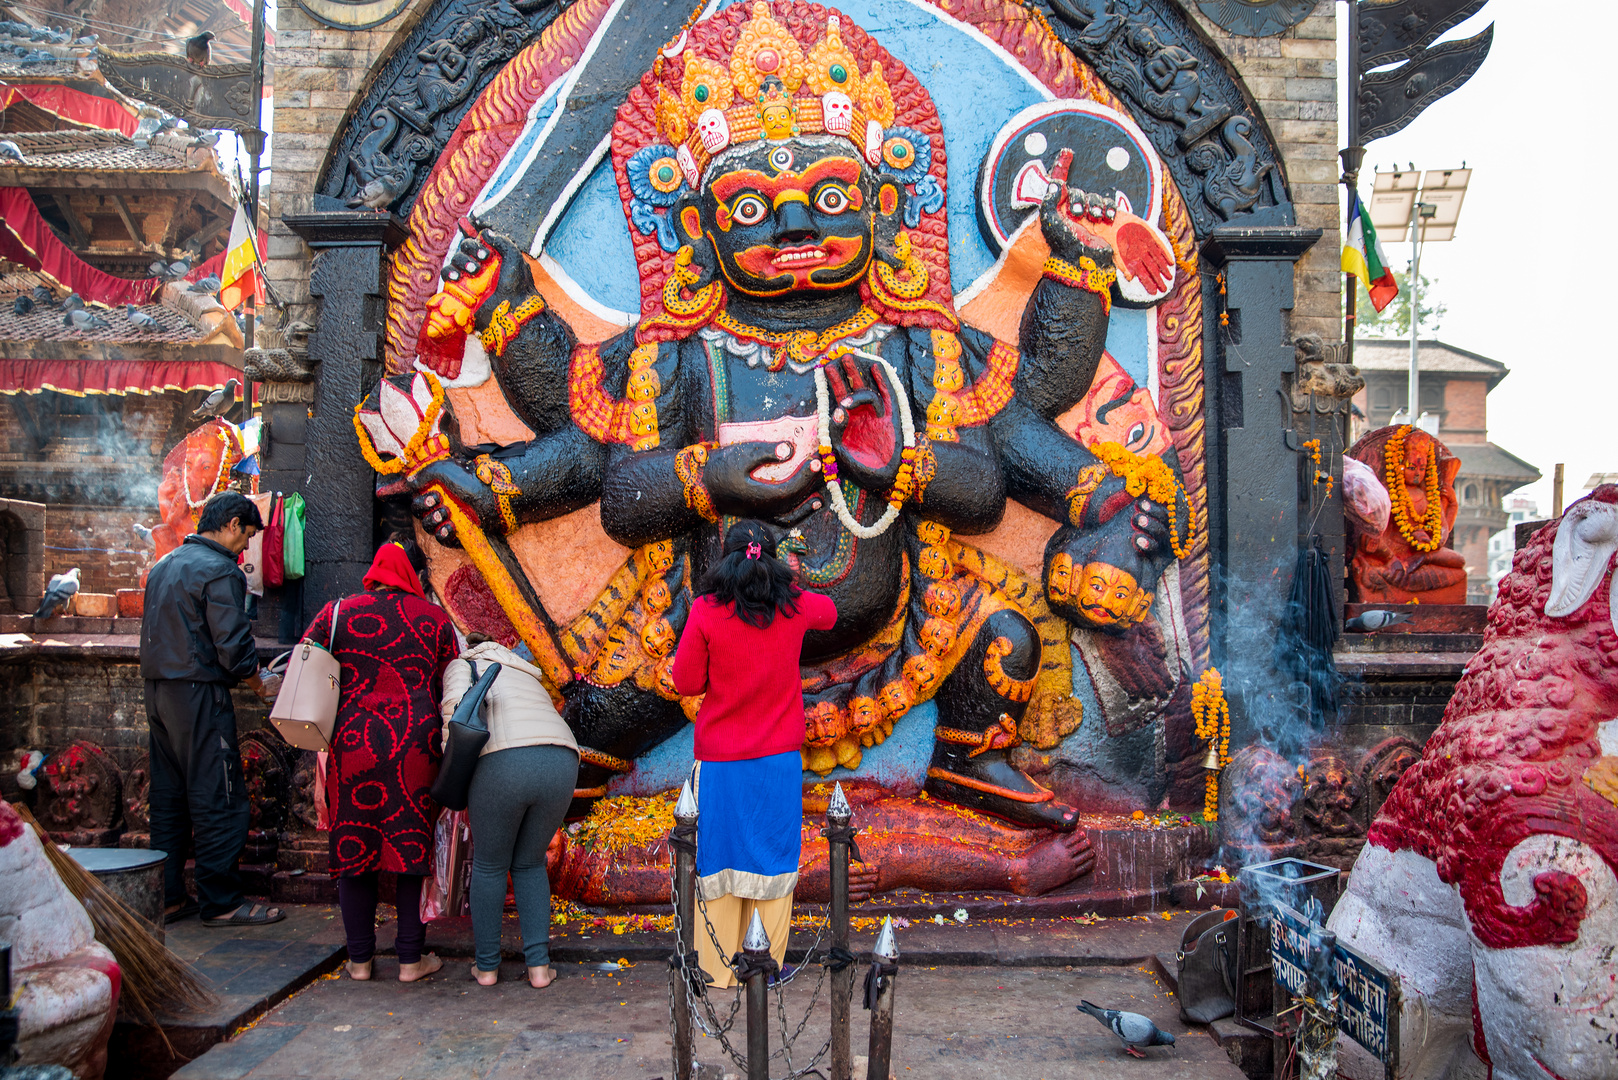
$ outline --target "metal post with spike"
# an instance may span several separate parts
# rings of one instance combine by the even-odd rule
[[[746,995],[748,1080],[769,1080],[769,1039],[768,982],[774,963],[770,953],[771,945],[756,907],[742,945],[743,962],[740,973],[744,976]]]
[[[894,999],[898,954],[891,918],[886,916],[872,954],[872,964],[867,975],[865,1005],[871,1012],[867,1080],[890,1080]]]
[[[674,813],[676,825],[671,834],[671,845],[675,868],[674,897],[678,940],[676,953],[671,957],[670,988],[674,1031],[673,1035],[674,1073],[676,1080],[692,1080],[695,1068],[693,1023],[688,989],[695,974],[696,957],[694,928],[695,912],[695,845],[698,814],[697,804],[689,780],[683,786]]]
[[[851,828],[852,811],[839,782],[835,786],[827,808],[824,835],[828,837],[831,893],[830,927],[832,936],[831,949],[831,1080],[850,1080],[852,1073],[850,1041],[850,1001],[854,967],[850,945],[849,893],[850,856],[855,830]]]

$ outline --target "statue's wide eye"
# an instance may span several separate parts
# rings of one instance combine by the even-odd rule
[[[767,216],[769,208],[761,197],[754,195],[745,195],[736,200],[732,206],[730,212],[733,219],[739,224],[746,226],[757,224]]]
[[[818,194],[815,203],[816,208],[826,214],[839,214],[849,207],[849,196],[842,188],[828,183]]]

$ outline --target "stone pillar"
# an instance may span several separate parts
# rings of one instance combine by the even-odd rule
[[[1209,400],[1215,403],[1217,468],[1210,474],[1210,548],[1215,566],[1211,645],[1232,703],[1232,746],[1253,743],[1258,728],[1287,723],[1293,712],[1271,662],[1275,634],[1288,596],[1298,549],[1299,515],[1298,436],[1291,433],[1292,411],[1288,376],[1296,369],[1291,325],[1295,262],[1321,238],[1322,230],[1280,226],[1216,229],[1202,245],[1203,265],[1223,276],[1208,288],[1206,366]]]
[[[288,215],[282,219],[315,253],[309,280],[309,293],[319,306],[315,328],[308,341],[308,357],[316,366],[315,399],[302,431],[303,482],[295,487],[306,498],[306,573],[302,603],[304,613],[311,617],[327,602],[358,589],[375,550],[374,474],[358,454],[352,422],[354,408],[382,373],[386,304],[384,274],[387,254],[408,236],[404,225],[397,217],[364,210]]]

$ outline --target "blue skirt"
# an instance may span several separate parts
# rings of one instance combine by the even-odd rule
[[[727,894],[749,899],[770,900],[791,895],[796,885],[802,840],[802,762],[800,752],[793,751],[756,759],[699,762],[697,766],[698,831],[696,869],[704,899],[711,900]]]

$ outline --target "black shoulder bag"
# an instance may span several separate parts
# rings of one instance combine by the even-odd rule
[[[476,663],[469,661],[473,683],[460,701],[446,726],[444,737],[444,753],[438,774],[430,789],[430,797],[444,808],[454,811],[464,810],[467,806],[470,784],[480,755],[490,736],[482,711],[484,698],[501,670],[500,663],[492,663],[480,678]]]

